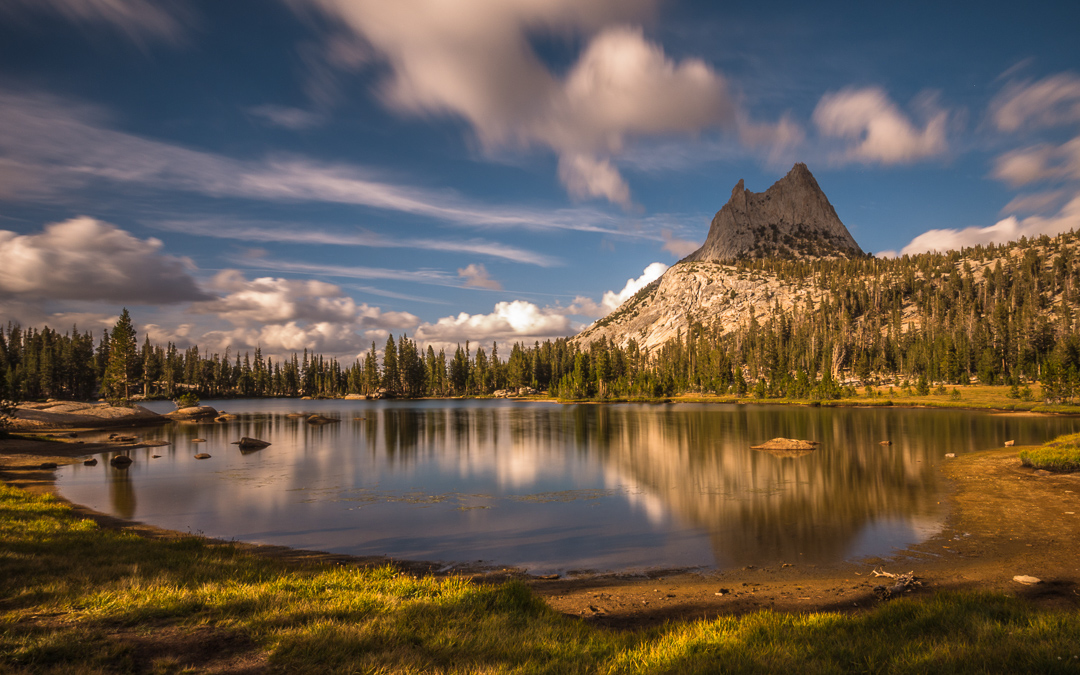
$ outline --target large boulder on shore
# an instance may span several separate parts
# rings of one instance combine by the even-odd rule
[[[26,403],[18,405],[14,414],[16,429],[93,428],[115,426],[129,426],[162,423],[166,420],[161,416],[139,405],[119,406],[100,403],[61,401],[52,400],[45,403]]]

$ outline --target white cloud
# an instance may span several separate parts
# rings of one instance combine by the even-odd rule
[[[161,3],[150,0],[7,0],[5,4],[0,6],[0,11],[17,16],[27,15],[33,12],[50,12],[76,24],[110,26],[124,33],[137,44],[143,44],[145,38],[155,38],[177,43],[182,37],[184,32],[182,24],[190,19],[189,10],[178,2]]]
[[[585,296],[578,296],[570,306],[564,310],[564,313],[598,318],[605,316],[616,309],[624,302],[644,287],[662,276],[667,271],[668,266],[660,262],[653,262],[645,268],[642,275],[635,279],[628,279],[623,288],[617,292],[609,290],[604,293],[599,303]]]
[[[0,293],[20,298],[83,300],[100,300],[123,303],[164,304],[206,299],[210,297],[198,287],[191,275],[194,265],[190,260],[164,254],[162,242],[153,238],[142,240],[111,224],[85,216],[46,225],[41,233],[23,235],[0,229]]]
[[[293,243],[311,245],[349,246],[379,248],[407,248],[483,255],[546,267],[558,266],[561,262],[556,258],[502,243],[479,239],[464,240],[421,238],[410,238],[400,239],[368,231],[353,231],[349,233],[312,229],[305,224],[295,223],[287,224],[281,223],[271,224],[249,221],[239,221],[213,217],[200,219],[146,222],[146,224],[157,229],[194,235],[245,241]]]
[[[23,187],[15,196],[22,199],[56,199],[101,180],[172,190],[184,190],[214,197],[231,197],[272,201],[311,201],[349,204],[416,215],[470,227],[504,227],[572,230],[633,237],[641,234],[621,231],[612,215],[588,209],[546,210],[491,206],[471,202],[452,192],[429,190],[380,181],[374,169],[353,165],[320,163],[300,157],[274,157],[259,161],[243,161],[163,143],[109,129],[107,115],[99,108],[43,94],[26,95],[0,91],[0,165],[5,173],[21,176]]]
[[[662,249],[671,253],[676,257],[681,259],[700,248],[702,244],[698,242],[675,237],[670,230],[665,229],[661,231],[661,235],[665,243]]]
[[[595,197],[603,197],[626,208],[630,208],[632,204],[629,187],[616,168],[606,159],[601,159],[585,154],[564,155],[559,160],[558,173],[560,178],[573,198],[580,199]]]
[[[190,309],[194,314],[212,315],[233,325],[232,329],[206,331],[197,342],[212,350],[221,351],[227,346],[235,351],[262,347],[264,353],[282,355],[305,349],[337,357],[352,357],[363,351],[372,332],[411,329],[419,324],[419,318],[408,312],[384,311],[380,308],[357,302],[336,285],[316,280],[263,277],[249,280],[238,270],[225,270],[214,277],[213,286],[225,295],[215,300],[193,304]],[[190,326],[183,337],[191,333]]]
[[[1055,214],[1049,217],[1039,216],[1031,216],[1021,219],[1011,216],[987,227],[970,227],[962,229],[937,229],[928,231],[918,236],[901,250],[900,254],[914,254],[929,251],[939,251],[958,250],[965,247],[991,243],[1005,243],[1017,240],[1024,236],[1032,238],[1044,235],[1052,236],[1069,230],[1080,229],[1080,194],[1077,194]]]
[[[1042,144],[1009,152],[996,159],[993,176],[1014,186],[1023,185],[1044,180],[1061,179],[1071,179],[1080,180],[1080,135],[1060,146]]]
[[[464,281],[464,285],[468,287],[474,287],[495,290],[500,290],[502,287],[498,281],[490,278],[489,274],[484,265],[471,264],[464,268],[458,269],[458,274]]]
[[[1080,77],[1071,73],[1060,73],[1036,82],[1011,83],[990,103],[991,117],[998,130],[1012,132],[1027,128],[1053,127],[1080,121]]]
[[[567,317],[555,310],[543,309],[527,301],[515,300],[511,302],[500,302],[496,304],[492,313],[471,315],[463,312],[454,317],[444,317],[433,323],[422,323],[416,331],[415,338],[421,342],[447,345],[468,340],[481,343],[492,341],[507,342],[540,340],[565,336],[574,330]]]
[[[645,39],[641,29],[623,24],[641,19],[653,11],[656,0],[550,0],[463,0],[449,4],[435,0],[293,0],[294,7],[317,7],[368,42],[390,67],[380,93],[392,108],[419,114],[447,114],[466,119],[484,147],[543,145],[560,155],[560,177],[575,197],[602,197],[627,207],[630,191],[612,161],[632,137],[661,134],[693,134],[710,127],[736,127],[736,108],[724,78],[700,59],[671,60],[659,45]],[[580,56],[562,80],[546,67],[529,42],[534,33],[592,34]]]
[[[867,163],[896,164],[910,163],[922,159],[943,154],[948,149],[945,135],[948,112],[930,110],[925,128],[919,130],[890,99],[882,89],[874,87],[859,89],[846,89],[823,96],[812,114],[813,121],[823,135],[853,142],[842,155],[843,160]]]
[[[262,119],[270,125],[291,130],[302,130],[312,128],[322,123],[323,119],[322,115],[294,107],[290,107],[271,104],[265,104],[248,108],[248,112]]]

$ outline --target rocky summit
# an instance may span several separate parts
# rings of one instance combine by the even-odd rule
[[[842,222],[806,165],[798,162],[786,175],[761,194],[747,191],[741,179],[733,190],[731,198],[715,216],[704,244],[606,317],[582,331],[572,339],[583,346],[602,338],[623,347],[632,339],[641,347],[652,349],[685,332],[693,320],[727,332],[747,321],[752,314],[762,316],[775,307],[787,310],[804,301],[820,301],[824,293],[784,281],[771,274],[735,269],[740,261],[768,258],[808,259],[819,258],[860,257],[865,255]]]
[[[724,262],[747,258],[786,257],[790,258],[865,255],[837,215],[832,205],[805,164],[797,163],[786,175],[761,194],[745,190],[743,179],[739,181],[732,191],[731,197],[712,220],[708,236],[703,246],[685,258],[682,262],[703,261]]]

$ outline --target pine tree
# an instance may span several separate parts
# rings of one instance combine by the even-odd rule
[[[109,399],[130,400],[131,388],[137,378],[137,374],[141,364],[138,357],[136,337],[136,332],[133,326],[127,309],[125,308],[110,335],[108,347],[108,361],[104,376],[104,387]]]

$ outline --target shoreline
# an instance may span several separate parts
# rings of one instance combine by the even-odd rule
[[[558,577],[529,575],[526,571],[504,567],[401,560],[382,556],[366,557],[203,538],[206,542],[299,565],[341,565],[376,566],[388,563],[411,575],[462,576],[482,585],[520,579],[557,611],[618,628],[634,628],[717,615],[740,615],[764,609],[788,613],[831,611],[859,612],[879,605],[872,588],[889,580],[873,576],[874,569],[896,574],[913,572],[923,585],[912,595],[925,597],[947,590],[981,590],[1020,596],[1046,607],[1080,609],[1080,516],[1066,513],[1080,513],[1080,474],[1049,474],[1022,467],[1018,458],[1021,446],[970,453],[938,467],[948,485],[948,514],[940,532],[891,556],[817,565],[789,564],[726,570],[692,569],[659,569],[636,573],[593,573]],[[156,539],[176,539],[192,535],[111,516],[68,501],[58,494],[52,470],[40,468],[44,462],[71,463],[87,455],[134,447],[125,443],[74,443],[52,440],[0,439],[0,481],[35,494],[51,494],[71,507],[77,516],[94,520],[99,526]],[[1023,586],[1012,580],[1017,575],[1031,575],[1043,580],[1037,586]]]

